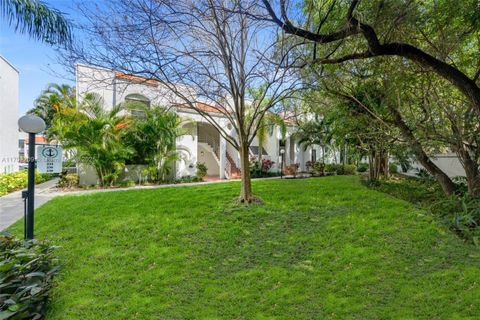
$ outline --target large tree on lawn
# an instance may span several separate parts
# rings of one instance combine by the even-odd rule
[[[265,115],[283,100],[288,99],[297,88],[298,82],[290,76],[290,70],[284,67],[287,53],[277,49],[281,40],[277,34],[277,28],[263,19],[257,19],[258,8],[256,1],[186,0],[121,0],[110,2],[101,8],[84,8],[84,13],[90,23],[84,27],[90,37],[86,42],[74,44],[66,54],[67,61],[92,64],[157,81],[179,100],[180,105],[196,111],[218,130],[222,136],[239,151],[241,168],[241,189],[239,201],[249,203],[257,199],[253,196],[249,168],[249,148]],[[222,125],[209,111],[213,111],[227,119],[231,126]],[[210,107],[206,110],[204,106],[205,101]]]
[[[344,1],[300,1],[304,6],[303,14],[297,18],[298,24],[290,18],[290,13],[298,13],[298,6],[293,5],[289,6],[289,1],[282,0],[276,1],[262,0],[270,16],[269,20],[277,25],[285,32],[301,39],[302,44],[310,47],[308,51],[313,54],[307,57],[300,63],[295,63],[291,66],[302,67],[317,64],[338,64],[348,61],[365,59],[384,56],[397,56],[429,69],[448,81],[460,91],[472,104],[477,115],[480,119],[480,87],[478,82],[480,75],[480,12],[477,0],[455,1],[448,0],[432,1],[410,1],[382,0],[362,1],[358,0]],[[314,50],[309,50],[313,44]]]

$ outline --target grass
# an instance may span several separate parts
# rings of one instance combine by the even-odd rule
[[[463,242],[432,219],[428,214],[406,202],[364,187],[357,177],[337,176],[313,179],[254,181],[254,190],[266,203],[260,206],[235,207],[231,199],[238,194],[239,183],[231,183],[202,186],[123,191],[57,198],[37,211],[37,237],[48,239],[62,247],[58,252],[63,265],[52,299],[47,319],[356,319],[476,319],[480,313],[480,253],[478,249]],[[12,229],[21,234],[21,221]]]

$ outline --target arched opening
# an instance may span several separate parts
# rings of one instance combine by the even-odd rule
[[[150,100],[146,97],[140,94],[130,94],[125,97],[125,102],[127,110],[128,109],[132,116],[137,117],[142,117],[145,115],[145,111],[144,111],[146,108],[150,108]]]

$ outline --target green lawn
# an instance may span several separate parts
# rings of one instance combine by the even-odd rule
[[[47,319],[360,319],[478,319],[480,312],[480,249],[464,243],[454,235],[436,223],[425,213],[406,202],[364,187],[357,177],[340,176],[314,179],[254,181],[254,191],[265,201],[264,205],[238,208],[231,203],[239,188],[238,182],[215,185],[112,192],[55,199],[38,210],[36,235],[62,246],[58,253],[63,264]],[[13,228],[20,234],[21,222]]]

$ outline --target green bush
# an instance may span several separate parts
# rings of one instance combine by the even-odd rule
[[[178,178],[174,180],[174,183],[187,183],[198,182],[202,181],[199,177],[195,176],[183,176],[180,178]]]
[[[134,181],[130,179],[126,179],[126,180],[121,181],[119,184],[120,187],[125,187],[123,188],[131,187],[135,186],[135,182]]]
[[[79,175],[77,174],[62,174],[60,178],[58,184],[59,187],[64,188],[75,188],[79,186]]]
[[[325,163],[321,162],[315,162],[312,167],[314,174],[324,174],[325,170]]]
[[[45,307],[52,284],[52,280],[58,269],[58,261],[53,255],[54,247],[44,242],[40,242],[36,240],[27,240],[29,241],[18,240],[6,233],[0,233],[0,319],[41,319],[44,317]]]
[[[335,173],[338,175],[354,175],[356,172],[357,168],[355,165],[351,164],[344,164],[346,165],[340,164],[326,164],[325,167],[325,171],[328,173]]]
[[[337,165],[332,163],[333,164],[325,164],[325,172],[330,173],[336,173],[337,169]]]
[[[394,174],[398,172],[398,167],[397,165],[393,163],[389,163],[389,173]]]
[[[196,177],[197,176],[200,180],[204,180],[203,179],[207,174],[208,169],[205,163],[197,163],[196,167],[197,169]]]
[[[22,189],[27,187],[28,179],[28,170],[22,170],[12,173],[4,174],[0,174],[0,196],[4,195],[11,192]],[[55,175],[51,174],[40,174],[35,170],[35,183],[41,183],[51,179]]]
[[[364,172],[365,172],[369,169],[369,165],[366,163],[360,163],[357,168],[357,171],[361,173]]]
[[[447,197],[445,196],[437,182],[426,175],[425,177],[417,178],[408,177],[408,178],[396,176],[388,180],[378,180],[375,184],[371,184],[365,181],[368,186],[374,189],[391,195],[410,202],[427,210],[436,218],[442,222],[459,236],[480,246],[480,199],[476,199],[469,196],[466,191],[464,178],[457,178],[453,181],[457,184],[457,194]]]
[[[343,166],[343,174],[346,175],[355,175],[357,170],[357,169],[356,165],[352,164],[347,164]]]

